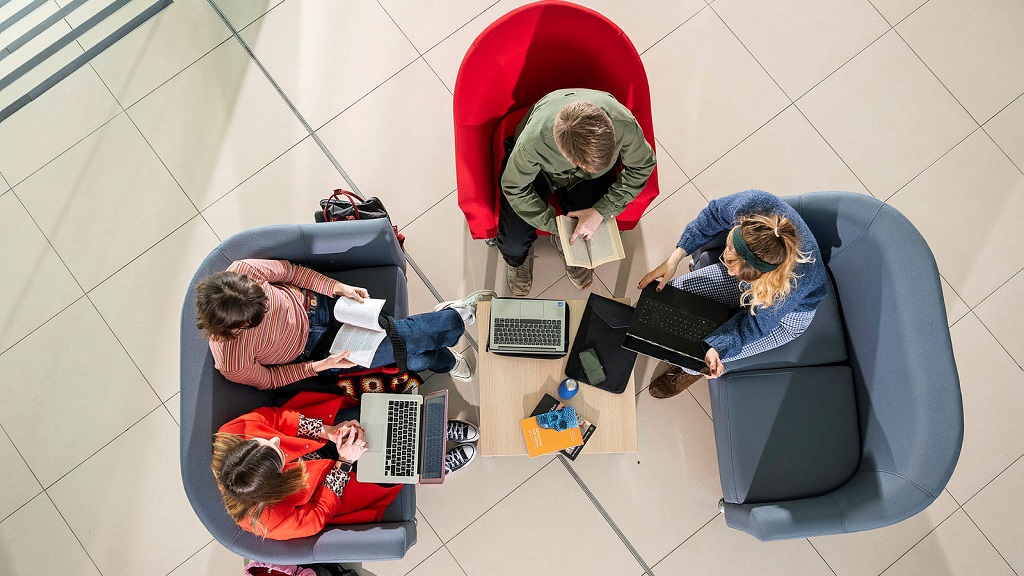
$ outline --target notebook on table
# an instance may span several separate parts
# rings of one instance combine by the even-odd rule
[[[633,351],[676,365],[698,371],[705,367],[705,351],[702,341],[730,317],[731,307],[668,285],[660,293],[656,289],[657,283],[651,283],[643,289],[627,330],[622,346]]]
[[[358,462],[358,479],[363,482],[411,484],[440,484],[446,476],[444,464],[448,414],[448,390],[442,390],[428,395],[371,393],[362,394],[360,404],[360,425],[364,428],[368,451],[361,456]]]

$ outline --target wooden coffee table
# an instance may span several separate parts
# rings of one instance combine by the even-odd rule
[[[564,371],[568,356],[552,360],[500,356],[486,351],[489,335],[490,302],[479,302],[477,313],[479,349],[477,374],[480,388],[480,424],[481,436],[478,446],[483,456],[526,455],[527,451],[519,421],[528,416],[536,407],[545,393],[557,398],[558,385],[565,376]],[[583,454],[637,452],[635,381],[632,374],[626,388],[622,394],[615,394],[581,383],[579,393],[565,404],[575,407],[578,415],[596,425],[597,429],[583,450]],[[574,340],[587,300],[568,300],[570,327],[570,349]],[[615,299],[628,304],[629,299]]]

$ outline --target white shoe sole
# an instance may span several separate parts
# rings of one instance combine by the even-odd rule
[[[473,292],[462,299],[442,302],[433,307],[435,312],[451,307],[456,307],[477,302],[488,296],[495,297],[496,293],[491,290],[480,290]]]

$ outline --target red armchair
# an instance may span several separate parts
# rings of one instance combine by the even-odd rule
[[[497,233],[501,163],[504,153],[502,143],[514,130],[531,105],[548,93],[562,88],[590,88],[608,92],[631,111],[641,127],[649,144],[655,148],[648,81],[642,62],[633,44],[618,26],[597,12],[568,2],[546,0],[521,7],[501,17],[482,32],[467,51],[458,73],[454,94],[455,147],[459,206],[466,216],[472,237],[478,239],[493,239]],[[646,208],[659,193],[656,167],[645,188],[616,219],[620,230],[633,230]],[[560,212],[557,200],[553,194],[551,204]]]

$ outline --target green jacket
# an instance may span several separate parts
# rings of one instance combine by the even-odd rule
[[[616,158],[621,157],[623,169],[614,183],[594,207],[606,220],[616,217],[642,191],[656,164],[654,151],[644,138],[643,131],[629,110],[608,93],[589,89],[566,89],[550,93],[534,104],[515,132],[516,142],[501,180],[502,190],[514,210],[530,225],[553,234],[557,233],[554,210],[535,192],[533,183],[539,171],[544,174],[552,188],[572,188],[578,181],[593,179],[606,172],[611,166],[599,173],[592,174],[577,168],[562,155],[554,140],[553,127],[558,112],[566,105],[581,100],[593,103],[606,112],[612,121],[616,137]]]

